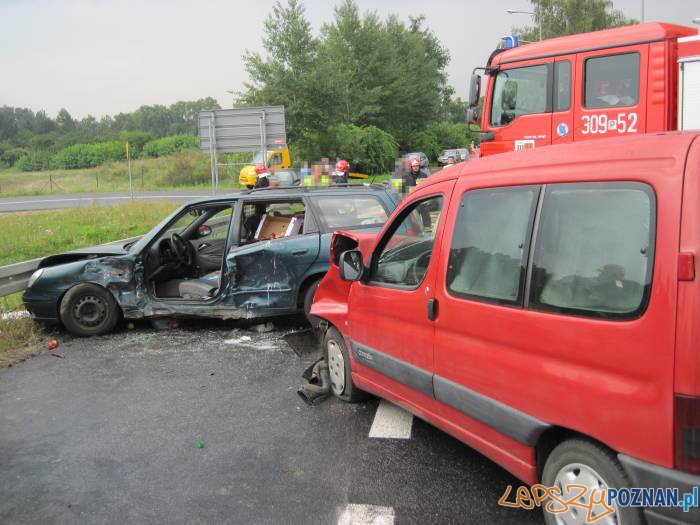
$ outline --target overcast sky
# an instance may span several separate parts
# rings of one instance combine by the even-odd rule
[[[224,108],[232,106],[229,90],[240,90],[246,78],[241,59],[244,49],[260,49],[263,22],[274,0],[193,0],[94,0],[88,1],[0,0],[0,104],[46,110],[52,116],[63,106],[75,117],[98,116],[133,110],[143,104],[163,104],[214,96]],[[465,98],[467,78],[473,67],[483,64],[501,36],[508,33],[511,26],[529,24],[528,15],[507,15],[506,8],[526,10],[531,7],[528,0],[356,0],[362,10],[374,9],[382,16],[394,12],[407,21],[409,15],[425,14],[427,22],[450,52],[449,79],[461,97]],[[700,17],[700,0],[646,0],[646,21],[669,21],[690,26],[693,17]],[[307,14],[316,33],[322,23],[331,19],[334,2],[330,0],[305,0]],[[641,18],[642,0],[615,0],[614,5],[629,17]]]

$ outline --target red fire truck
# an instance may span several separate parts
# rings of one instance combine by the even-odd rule
[[[645,23],[631,26],[556,38],[493,52],[485,68],[476,68],[485,72],[488,78],[481,120],[481,139],[480,156],[516,150],[530,149],[546,145],[630,134],[681,129],[700,129],[700,36],[696,29],[663,23]],[[477,122],[475,109],[480,97],[481,75],[474,73],[471,78],[469,99],[471,123]]]

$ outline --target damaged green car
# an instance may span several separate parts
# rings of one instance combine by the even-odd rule
[[[30,279],[23,297],[25,306],[35,320],[46,323],[59,323],[76,336],[101,335],[112,331],[121,319],[194,318],[245,319],[271,317],[309,311],[317,284],[328,269],[330,238],[334,230],[370,229],[379,230],[398,203],[398,195],[383,185],[349,185],[323,188],[269,188],[197,200],[182,207],[137,241],[121,246],[77,251],[45,258]]]

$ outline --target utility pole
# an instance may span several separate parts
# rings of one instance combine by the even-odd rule
[[[534,12],[524,11],[512,9],[508,9],[505,11],[509,14],[523,14],[530,15],[538,25],[539,35],[539,40],[542,40],[542,19],[541,12],[539,15]]]
[[[132,200],[134,197],[132,179],[132,174],[130,158],[130,151],[129,144],[127,141],[125,145],[128,165],[129,186],[129,190]]]

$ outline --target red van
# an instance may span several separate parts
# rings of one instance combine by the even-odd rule
[[[379,235],[336,231],[331,247],[332,267],[317,290],[311,312],[321,318],[333,394],[351,402],[367,392],[388,399],[480,451],[526,483],[558,488],[566,496],[572,484],[590,489],[579,501],[590,502],[593,487],[625,491],[629,501],[609,501],[615,513],[606,523],[700,523],[697,495],[700,479],[700,269],[700,133],[672,132],[572,144],[499,155],[463,164],[426,180],[398,207]],[[544,513],[549,523],[582,523],[581,507],[553,505],[560,514]],[[673,497],[696,497],[694,506],[673,506]],[[641,494],[645,499],[631,500],[642,489],[674,489]]]

